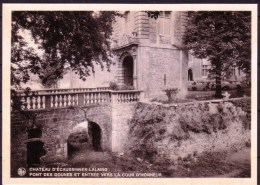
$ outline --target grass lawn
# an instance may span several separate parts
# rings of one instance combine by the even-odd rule
[[[205,100],[216,99],[214,98],[215,92],[214,90],[209,90],[207,91],[188,91],[188,93],[186,97],[186,99],[182,100],[178,100],[174,103],[182,103],[194,101]],[[250,97],[251,95],[251,89],[249,88],[245,88],[244,90],[243,88],[242,96],[241,95],[239,96],[237,95],[237,91],[236,89],[228,90],[222,90],[222,94],[226,92],[228,92],[230,95],[229,99],[230,98],[235,98],[244,96],[245,95]],[[169,103],[166,95],[159,95],[159,96],[151,100],[153,102],[157,102],[165,104]]]

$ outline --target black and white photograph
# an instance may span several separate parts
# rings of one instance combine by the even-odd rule
[[[161,182],[165,184],[224,184],[256,184],[256,145],[257,59],[256,47],[257,5],[213,5],[209,6],[153,5],[124,6],[116,5],[67,5],[3,4],[3,19],[7,28],[3,28],[3,135],[3,184],[43,184],[59,182],[69,183],[100,184],[107,182],[107,184],[157,184]]]

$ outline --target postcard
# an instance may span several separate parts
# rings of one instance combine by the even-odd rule
[[[3,184],[126,184],[206,184],[232,184],[241,185],[256,184],[257,144],[257,5],[251,4],[181,4],[146,4],[132,5],[118,4],[3,4],[3,126],[3,162]]]

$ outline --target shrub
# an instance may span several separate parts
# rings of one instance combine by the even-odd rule
[[[123,85],[119,87],[119,90],[134,90],[134,87],[129,85]]]
[[[115,91],[122,90],[134,90],[134,87],[130,85],[124,85],[126,84],[122,85],[119,85],[115,82],[110,82],[109,85],[110,89]]]
[[[115,82],[110,82],[109,85],[110,89],[113,90],[119,90],[119,87],[117,83]]]
[[[169,103],[172,103],[175,99],[176,101],[176,97],[178,93],[180,90],[181,89],[175,88],[167,88],[163,90],[166,94],[168,98]]]

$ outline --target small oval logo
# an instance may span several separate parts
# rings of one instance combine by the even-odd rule
[[[19,176],[24,176],[26,173],[26,169],[22,167],[20,167],[17,172]]]

